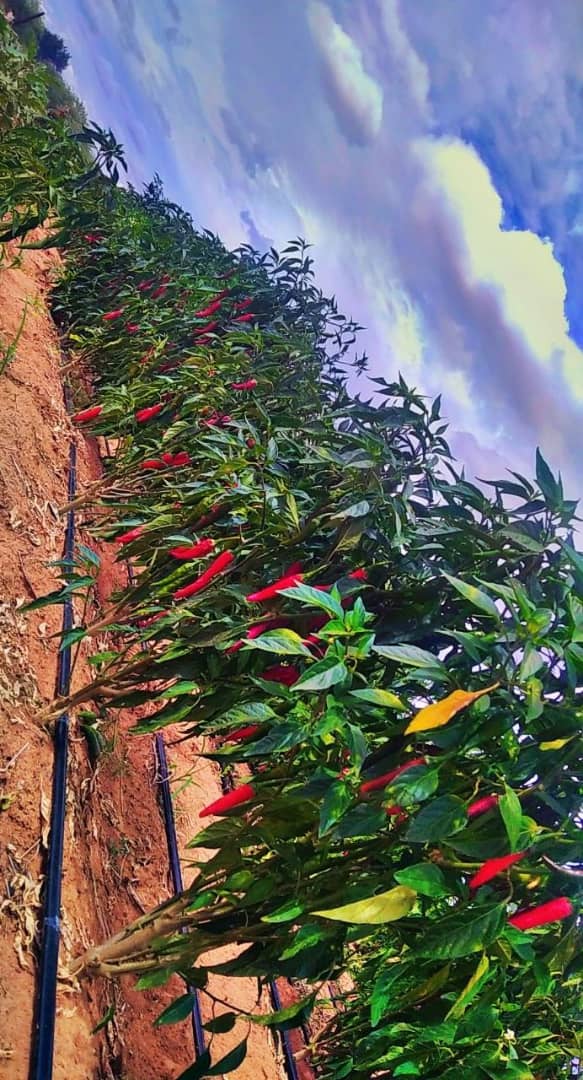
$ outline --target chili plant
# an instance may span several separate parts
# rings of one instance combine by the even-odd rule
[[[148,703],[147,715],[133,727],[136,736],[171,725],[238,778],[233,792],[204,808],[210,823],[190,843],[197,874],[189,889],[78,958],[77,974],[140,974],[143,987],[177,972],[203,990],[209,972],[303,978],[320,987],[348,965],[354,987],[314,1046],[320,1071],[330,1077],[380,1075],[446,1077],[461,1069],[477,1077],[553,1077],[578,1044],[574,1003],[580,993],[579,899],[583,560],[572,545],[574,505],[539,453],[534,483],[519,475],[477,487],[453,467],[439,410],[401,380],[373,379],[374,403],[350,396],[347,372],[366,369],[366,357],[350,357],[357,327],[316,289],[304,241],[262,256],[245,246],[232,253],[166,199],[157,180],[141,195],[131,189],[96,201],[90,233],[76,233],[53,305],[75,363],[92,366],[93,397],[80,396],[76,423],[109,440],[104,480],[77,498],[96,537],[113,542],[134,567],[135,582],[115,594],[99,622],[75,627],[77,640],[110,628],[114,637],[105,670],[49,713],[89,702],[122,709]],[[234,941],[246,948],[227,964],[213,964],[208,951]]]

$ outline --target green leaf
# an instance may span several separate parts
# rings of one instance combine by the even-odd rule
[[[257,1015],[252,1018],[254,1023],[263,1026],[272,1027],[278,1030],[289,1030],[302,1025],[309,1015],[314,1003],[316,995],[312,993],[291,1005],[268,1014],[262,1015]]]
[[[321,691],[346,680],[349,672],[344,664],[332,656],[327,657],[311,666],[291,688],[292,692],[304,691],[309,692]]]
[[[242,702],[221,715],[221,730],[228,725],[234,724],[241,725],[251,723],[258,723],[270,720],[274,718],[276,714],[272,708],[263,702]]]
[[[295,631],[288,629],[280,629],[265,633],[254,639],[245,640],[245,649],[257,649],[281,655],[297,655],[312,656],[310,649],[302,643],[302,638]]]
[[[313,914],[336,921],[358,924],[378,925],[397,920],[407,915],[411,909],[416,898],[416,893],[411,889],[405,886],[396,886],[390,890],[337,908],[313,911]]]
[[[187,993],[175,999],[154,1021],[154,1025],[158,1027],[179,1022],[187,1018],[192,1012],[195,1000],[194,994]]]
[[[207,1074],[209,1076],[220,1076],[225,1073],[234,1072],[242,1063],[245,1059],[247,1052],[247,1040],[245,1039],[240,1043],[227,1054],[210,1069]]]
[[[76,591],[81,590],[95,584],[93,577],[76,577],[74,581],[62,588],[54,591],[23,606],[20,610],[23,612],[27,612],[40,609],[51,605],[64,603],[67,598],[73,595]]]
[[[382,808],[372,805],[360,804],[344,815],[335,827],[333,833],[334,838],[340,840],[354,837],[375,835],[386,823],[386,813]]]
[[[339,779],[331,784],[327,790],[321,803],[318,836],[322,837],[329,831],[343,815],[344,811],[352,804],[352,795],[347,785]]]
[[[173,973],[172,969],[160,969],[141,975],[136,984],[138,990],[160,987],[166,983]]]
[[[326,940],[329,933],[328,928],[324,928],[321,924],[315,922],[313,923],[304,923],[295,935],[292,942],[284,951],[281,955],[281,959],[285,961],[295,956],[306,949],[310,949]]]
[[[522,829],[522,810],[520,800],[514,791],[506,785],[504,794],[499,799],[499,808],[506,830],[509,840],[512,853],[517,850],[517,845]]]
[[[225,1012],[203,1024],[204,1029],[208,1031],[212,1034],[223,1034],[232,1030],[235,1025],[237,1018],[237,1014],[233,1012]]]
[[[401,644],[403,645],[373,645],[373,651],[382,657],[393,660],[398,663],[416,667],[426,667],[445,668],[441,660],[435,655],[418,647],[411,645]]]
[[[353,766],[360,766],[364,759],[368,753],[368,744],[364,734],[361,728],[348,722],[345,727],[347,748],[349,752],[351,762]]]
[[[224,1073],[234,1072],[242,1063],[245,1059],[247,1051],[247,1040],[245,1039],[219,1061],[212,1065],[209,1051],[207,1050],[198,1058],[196,1062],[181,1073],[177,1080],[203,1080],[207,1077],[220,1076]]]
[[[81,543],[77,544],[77,551],[83,560],[98,568],[101,566],[101,560],[99,554],[87,546]]]
[[[61,652],[77,642],[83,640],[86,635],[86,629],[83,627],[77,627],[63,633],[60,643],[59,652]]]
[[[110,1004],[110,1005],[105,1013],[96,1025],[90,1032],[93,1036],[106,1027],[109,1022],[114,1018],[116,1011],[115,1003]]]
[[[537,482],[547,502],[551,508],[556,508],[562,502],[563,496],[563,492],[561,480],[556,480],[550,468],[537,446],[536,455],[536,476]]]
[[[270,731],[260,739],[254,740],[252,744],[243,751],[244,758],[263,757],[290,749],[305,740],[305,732],[303,728],[293,721],[288,721],[272,727]]]
[[[456,577],[444,572],[444,576],[456,590],[459,593],[475,607],[498,620],[501,618],[495,603],[486,593],[474,586],[467,583]]]
[[[191,681],[180,681],[157,695],[158,699],[172,699],[180,696],[194,694],[200,691],[200,687],[198,683]]]
[[[262,922],[278,924],[293,921],[304,911],[304,905],[293,899],[288,901],[271,913],[260,918]]]
[[[349,694],[359,700],[370,704],[402,711],[406,710],[407,706],[393,693],[379,688],[372,688],[360,690],[350,690]]]
[[[371,995],[371,1027],[376,1027],[386,1012],[388,1004],[393,996],[393,987],[411,972],[408,964],[401,962],[391,964],[381,968],[380,973],[376,979]]]
[[[335,512],[330,521],[342,520],[348,518],[357,518],[365,516],[370,513],[371,508],[369,501],[363,500],[354,504],[345,509]]]
[[[467,1008],[475,998],[490,975],[490,965],[488,956],[484,953],[478,963],[477,967],[452,1006],[446,1016],[446,1019],[458,1019],[463,1015]]]
[[[310,606],[319,608],[343,621],[344,617],[344,612],[341,603],[329,594],[304,584],[300,584],[284,590],[279,594],[301,601]]]
[[[418,863],[395,872],[393,876],[398,883],[407,886],[422,895],[437,898],[450,895],[451,891],[447,886],[442,870],[435,863]]]
[[[406,770],[392,781],[390,786],[397,802],[407,799],[408,803],[424,801],[436,792],[439,782],[439,768],[431,768],[421,765]]]
[[[418,956],[434,959],[457,959],[484,948],[497,938],[504,924],[506,913],[505,904],[485,909],[481,907],[470,910],[466,909],[440,919],[429,929],[416,945],[415,951]]]
[[[465,805],[462,800],[454,796],[446,795],[434,800],[422,808],[411,822],[407,830],[406,839],[414,843],[435,842],[446,838],[460,831],[466,824],[467,819]]]

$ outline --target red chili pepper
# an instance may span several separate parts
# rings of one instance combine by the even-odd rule
[[[174,599],[177,600],[190,597],[205,588],[212,580],[226,569],[234,559],[233,553],[229,551],[225,551],[218,556],[203,573],[190,584],[179,589],[173,594]]]
[[[498,857],[487,860],[471,878],[468,884],[470,889],[474,890],[491,880],[522,859],[527,855],[526,850],[501,857]]]
[[[127,323],[125,328],[129,334],[133,334],[137,333],[140,329],[139,324],[131,323]]]
[[[271,630],[288,626],[288,617],[277,617],[253,625],[249,630],[247,634],[247,638],[252,640]]]
[[[261,731],[261,726],[256,724],[255,724],[242,727],[231,732],[225,737],[224,742],[228,743],[235,742],[233,743],[244,741],[252,737]]]
[[[159,403],[152,406],[143,408],[135,413],[135,418],[138,423],[145,422],[159,414],[164,409],[164,403]]]
[[[470,804],[467,809],[468,818],[472,818],[478,816],[494,808],[498,805],[499,796],[494,794],[490,795],[484,796]]]
[[[558,897],[533,908],[524,910],[509,918],[509,923],[520,930],[527,931],[534,928],[567,918],[574,914],[574,906],[570,899],[565,897]]]
[[[191,458],[187,451],[180,451],[174,455],[174,459],[172,463],[173,467],[185,466],[191,464]]]
[[[257,318],[253,313],[248,313],[242,315],[236,316],[233,321],[236,322],[247,323]]]
[[[167,284],[171,281],[171,276],[167,273],[165,273],[161,278],[160,280],[162,284]]]
[[[215,330],[219,324],[217,320],[207,322],[204,326],[198,328],[195,332],[195,338],[200,338],[205,336]]]
[[[260,676],[264,680],[277,682],[284,685],[291,686],[299,679],[300,675],[299,671],[294,666],[281,664],[276,664],[262,672]]]
[[[244,391],[251,390],[256,388],[258,384],[256,379],[252,378],[242,382],[235,382],[230,384],[230,388],[234,390],[240,391]]]
[[[246,635],[247,639],[253,640],[260,636],[264,633],[277,628],[289,626],[287,617],[276,617],[256,624],[249,629]],[[228,653],[234,653],[240,650],[244,643],[244,639],[236,642],[225,651]]]
[[[95,244],[101,242],[101,237],[95,234],[91,233],[84,234],[84,239],[87,243],[91,244]]]
[[[213,523],[220,515],[224,513],[226,508],[219,504],[215,504],[210,507],[208,512],[200,517],[193,527],[198,530],[204,528]]]
[[[235,310],[239,311],[243,310],[250,305],[253,301],[253,297],[246,297],[241,300],[236,302],[234,306]]]
[[[143,281],[139,283],[137,287],[139,291],[145,291],[151,288],[154,283],[154,279],[149,279]]]
[[[222,298],[218,298],[213,302],[212,302],[205,308],[199,310],[194,313],[194,318],[208,318],[217,312],[221,306]]]
[[[180,451],[174,454],[170,452],[165,452],[161,455],[164,463],[169,467],[176,467],[190,464],[191,460],[190,455],[185,451]]]
[[[122,316],[124,312],[124,308],[120,308],[109,312],[102,315],[102,321],[111,321],[116,319]]]
[[[368,574],[365,568],[360,568],[349,573],[348,576],[350,579],[362,581],[368,581]]]
[[[162,469],[164,468],[164,463],[157,459],[145,459],[141,464],[141,469],[150,471]]]
[[[260,603],[275,597],[282,591],[298,584],[303,580],[304,575],[297,573],[284,576],[271,584],[256,592],[247,595],[245,599],[250,603]]]
[[[396,824],[400,824],[408,819],[408,815],[399,804],[395,804],[385,808],[385,812],[387,816],[394,816],[396,819]]]
[[[144,530],[144,526],[141,524],[115,538],[115,542],[119,544],[125,544],[130,543],[141,536]]]
[[[405,771],[413,767],[426,764],[426,758],[420,757],[403,764],[395,768],[389,772],[378,777],[365,782],[360,785],[359,791],[360,795],[385,788],[391,781]]]
[[[97,418],[101,414],[103,407],[102,405],[96,405],[79,412],[72,417],[72,421],[76,423],[82,423],[90,421]]]
[[[246,444],[249,449],[253,449],[254,448],[256,444],[256,440],[253,438],[249,438],[246,440]]]
[[[168,287],[167,284],[162,284],[155,289],[150,295],[150,299],[154,300],[159,298],[163,296],[167,290]]]
[[[239,651],[243,647],[244,641],[242,640],[238,640],[226,649],[225,652],[228,655],[234,654]]]
[[[190,559],[204,556],[212,551],[215,545],[215,540],[210,539],[203,539],[192,545],[188,546],[180,546],[170,549],[169,555],[178,559]]]
[[[237,788],[208,805],[199,813],[199,817],[206,817],[211,815],[222,816],[226,814],[231,810],[252,800],[255,796],[255,790],[250,784],[244,784]]]

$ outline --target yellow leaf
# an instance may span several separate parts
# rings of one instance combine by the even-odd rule
[[[421,709],[405,729],[405,734],[414,732],[431,730],[445,725],[460,711],[478,699],[499,687],[500,683],[496,683],[486,688],[475,692],[460,690],[455,690],[445,698]]]
[[[432,996],[445,985],[448,979],[451,964],[447,964],[424,981],[417,987],[411,990],[402,1000],[401,1004],[404,1005],[412,1004]]]
[[[475,970],[451,1008],[447,1014],[445,1019],[457,1019],[462,1016],[466,1009],[478,992],[489,973],[489,959],[487,955],[483,954]]]
[[[539,749],[542,751],[556,750],[560,749],[568,743],[573,737],[573,736],[565,738],[562,738],[550,741],[544,741],[539,744]]]
[[[333,909],[313,911],[312,914],[337,921],[359,924],[381,924],[399,919],[407,915],[412,907],[417,895],[415,891],[405,886],[397,886],[383,893]]]

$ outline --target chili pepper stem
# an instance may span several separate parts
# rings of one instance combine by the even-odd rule
[[[192,902],[192,895],[183,893],[173,902],[149,916],[143,916],[123,931],[115,935],[100,945],[89,949],[73,961],[69,968],[69,976],[80,978],[89,975],[117,976],[121,974],[146,972],[159,964],[159,956],[152,951],[153,943],[188,928],[191,932],[188,941],[190,951],[194,943],[193,933],[198,922],[209,916],[209,912],[202,910],[197,912],[187,911]],[[236,928],[217,935],[216,948],[238,942],[241,932]],[[210,945],[203,931],[200,935],[199,952],[207,951]],[[233,909],[230,904],[212,911],[213,916],[222,915]],[[164,953],[170,967],[174,960],[179,960],[181,953]]]

